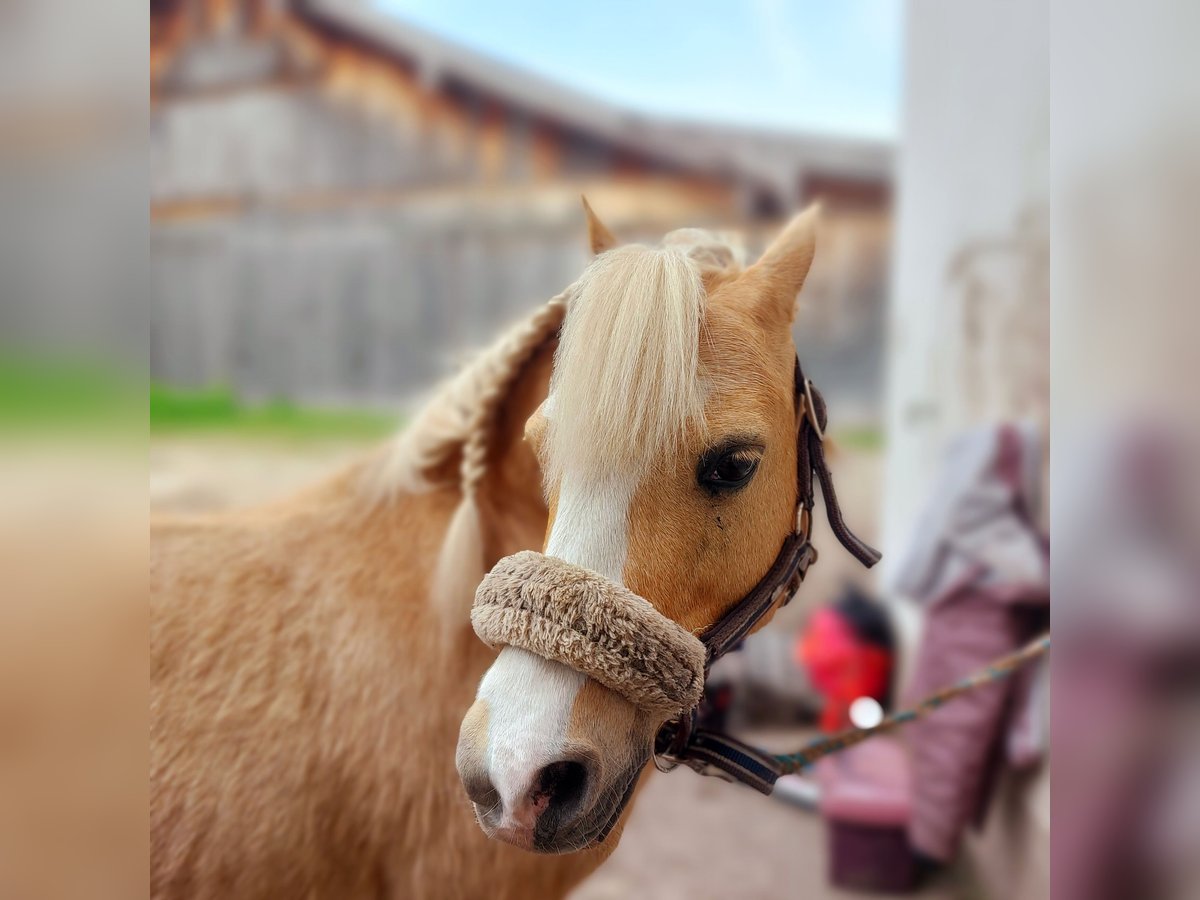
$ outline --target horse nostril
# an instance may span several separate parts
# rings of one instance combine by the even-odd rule
[[[589,774],[587,768],[583,763],[573,760],[563,760],[545,766],[539,773],[531,798],[536,806],[541,806],[544,810],[543,815],[551,815],[560,822],[571,817],[578,812],[586,792]]]
[[[485,775],[476,774],[470,777],[462,777],[462,782],[467,795],[472,802],[486,809],[491,809],[498,804],[498,795],[490,779]]]

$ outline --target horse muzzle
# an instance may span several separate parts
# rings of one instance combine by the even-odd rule
[[[474,803],[479,824],[488,835],[539,852],[568,852],[601,843],[618,822],[653,751],[655,736],[665,722],[689,715],[702,699],[707,650],[695,636],[657,611],[647,600],[597,573],[531,550],[501,559],[478,587],[471,618],[475,631],[486,644],[504,652],[481,683],[479,696],[463,721],[456,762],[465,791]]]

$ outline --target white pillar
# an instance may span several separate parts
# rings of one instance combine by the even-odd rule
[[[886,475],[882,514],[885,588],[909,541],[915,519],[926,500],[944,439],[964,424],[956,372],[947,364],[946,325],[948,307],[955,302],[954,268],[964,251],[1011,238],[1031,211],[1045,210],[1048,194],[1049,112],[1049,58],[1048,13],[1046,0],[912,0],[907,5],[904,101],[898,159],[894,255],[889,330]],[[1013,280],[1020,276],[1004,270],[990,277]],[[1024,289],[1013,283],[1000,291]]]

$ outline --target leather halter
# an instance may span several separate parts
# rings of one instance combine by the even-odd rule
[[[833,532],[843,547],[868,568],[880,561],[881,554],[853,534],[845,524],[824,453],[823,439],[828,417],[824,400],[811,381],[805,378],[797,356],[795,364],[795,406],[797,422],[797,497],[793,532],[786,537],[772,565],[758,583],[724,615],[699,636],[707,651],[705,675],[715,661],[736,647],[770,610],[788,603],[797,592],[810,566],[817,560],[817,552],[811,541],[812,514],[815,502],[814,477],[820,485],[827,518]],[[658,733],[655,744],[655,763],[665,770],[683,764],[700,773],[741,781],[768,795],[783,770],[771,755],[723,734],[695,727],[697,712],[694,708],[688,715],[667,724]]]

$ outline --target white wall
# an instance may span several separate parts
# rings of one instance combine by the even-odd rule
[[[1011,240],[1023,221],[1045,209],[1048,193],[1049,111],[1049,56],[1048,13],[1046,0],[911,0],[907,7],[905,86],[898,164],[892,299],[889,321],[886,478],[883,511],[884,583],[900,558],[926,496],[944,437],[966,424],[961,401],[960,373],[950,364],[946,324],[959,289],[952,268],[966,248]],[[995,296],[1020,296],[1026,289],[1022,265],[999,265],[985,275]]]

